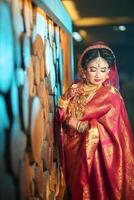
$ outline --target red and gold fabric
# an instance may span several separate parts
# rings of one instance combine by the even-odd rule
[[[59,145],[60,157],[67,188],[69,192],[71,200],[130,200],[134,199],[134,146],[132,134],[123,100],[118,91],[113,86],[105,86],[90,88],[79,82],[72,85],[64,95],[59,103],[57,122],[60,126],[57,129],[57,138]],[[67,119],[72,116],[77,118],[81,122],[88,122],[88,127],[83,134],[76,129],[74,129],[65,124]],[[62,102],[63,101],[64,108],[63,109]]]

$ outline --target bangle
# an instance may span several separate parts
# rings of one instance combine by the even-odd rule
[[[79,121],[77,125],[77,130],[79,133],[83,133],[87,130],[88,126],[88,122],[81,122],[81,120],[79,124]]]
[[[76,128],[76,129],[79,133],[79,129],[81,122],[81,121],[78,121]]]

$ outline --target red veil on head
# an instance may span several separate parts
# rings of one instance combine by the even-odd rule
[[[83,69],[81,64],[83,57],[85,54],[86,53],[91,50],[94,49],[102,49],[102,48],[110,50],[113,55],[113,56],[115,60],[114,65],[111,67],[108,75],[110,77],[102,84],[106,85],[110,85],[113,86],[117,89],[119,90],[119,78],[117,69],[115,56],[111,48],[107,46],[104,42],[101,41],[97,42],[96,42],[91,45],[85,49],[83,53],[81,55],[78,62],[78,67],[80,78],[81,80],[83,76]]]

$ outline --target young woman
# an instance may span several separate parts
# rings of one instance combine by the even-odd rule
[[[61,156],[61,162],[68,192],[71,200],[130,200],[134,199],[134,146],[132,134],[123,100],[118,90],[118,73],[117,73],[115,57],[113,51],[103,43],[99,42],[88,47],[81,55],[78,66],[79,67],[80,81],[73,83],[58,101],[58,121],[60,128],[57,135],[60,154]]]

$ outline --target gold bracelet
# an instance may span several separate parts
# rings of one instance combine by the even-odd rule
[[[88,122],[81,122],[78,127],[78,129],[77,129],[79,133],[83,133],[87,130],[88,126]]]
[[[81,122],[81,121],[78,121],[76,128],[76,129],[79,133],[79,129]]]

